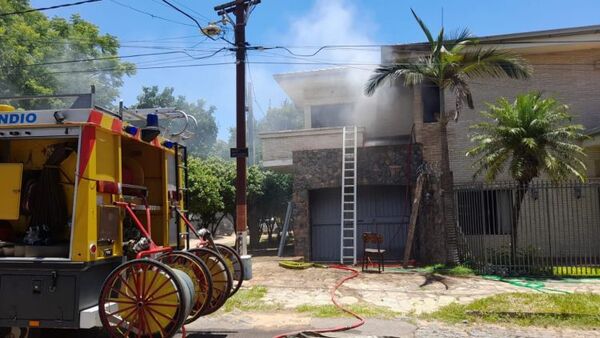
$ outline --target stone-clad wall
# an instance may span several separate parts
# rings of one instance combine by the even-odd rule
[[[293,151],[294,186],[293,199],[293,221],[295,241],[295,254],[310,259],[310,225],[309,202],[309,191],[315,189],[341,187],[342,149],[324,149],[322,150]],[[416,168],[421,164],[422,158],[421,146],[417,144],[409,145],[379,146],[357,148],[357,176],[359,185],[406,185],[416,180]],[[409,159],[409,151],[413,153]],[[411,164],[410,170],[406,167]]]

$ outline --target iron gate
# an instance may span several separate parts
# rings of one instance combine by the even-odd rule
[[[462,261],[477,269],[480,273],[508,275],[587,275],[600,274],[600,181],[592,180],[585,183],[571,181],[558,183],[539,180],[526,186],[519,186],[516,182],[484,183],[476,183],[454,186],[454,192],[459,252]]]

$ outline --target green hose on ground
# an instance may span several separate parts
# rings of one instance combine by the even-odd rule
[[[504,282],[514,286],[527,288],[543,293],[559,293],[568,294],[572,292],[551,288],[547,288],[543,282],[538,280],[525,279],[509,278],[505,278],[500,276],[490,275],[484,275],[483,278],[489,280]]]
[[[287,260],[283,260],[279,262],[279,266],[285,268],[290,269],[294,269],[298,270],[305,269],[312,267],[321,268],[327,268],[327,266],[322,264],[308,262],[300,261]]]

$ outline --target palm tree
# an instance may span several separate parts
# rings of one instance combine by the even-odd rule
[[[544,173],[555,182],[572,176],[584,182],[586,175],[586,167],[582,159],[586,156],[581,146],[576,143],[587,137],[583,134],[584,126],[570,123],[573,117],[568,113],[568,106],[561,104],[554,98],[542,98],[541,94],[535,92],[517,96],[513,103],[503,98],[499,99],[495,105],[488,103],[488,111],[481,113],[488,120],[471,126],[473,133],[470,140],[476,145],[467,152],[467,156],[476,158],[474,165],[476,169],[475,176],[484,174],[487,181],[494,180],[507,169],[512,178],[517,182],[516,197],[513,202],[512,211],[511,238],[512,258],[516,259],[517,231],[521,204],[531,182],[535,178]]]
[[[443,175],[442,182],[442,189],[446,192],[444,209],[448,212],[454,210],[452,204],[452,186],[447,135],[447,125],[450,112],[445,111],[445,90],[451,90],[457,100],[454,112],[454,117],[456,121],[465,102],[473,110],[473,100],[468,81],[472,79],[486,77],[499,78],[503,77],[519,79],[524,79],[530,77],[531,69],[525,60],[511,52],[478,46],[478,42],[466,28],[454,36],[448,37],[442,28],[435,40],[427,27],[411,8],[413,15],[426,37],[430,48],[429,52],[425,55],[411,60],[400,60],[391,64],[383,64],[377,67],[365,86],[365,93],[370,96],[374,94],[377,89],[385,83],[402,78],[405,86],[419,85],[424,82],[431,82],[439,88],[439,118],[441,158],[440,166]],[[447,215],[443,215],[441,220],[445,225]]]
[[[468,80],[481,77],[526,79],[531,75],[531,69],[524,59],[508,51],[502,51],[492,48],[478,47],[478,41],[472,35],[468,29],[464,29],[454,36],[450,37],[446,36],[443,27],[435,40],[428,28],[411,8],[413,15],[427,38],[430,48],[429,54],[412,60],[400,60],[396,63],[380,65],[368,81],[365,88],[365,93],[370,96],[374,94],[377,89],[386,82],[402,78],[406,86],[418,85],[426,81],[431,82],[439,88],[440,104],[439,118],[442,153],[442,172],[450,172],[448,155],[447,132],[448,114],[445,110],[445,90],[451,90],[456,98],[456,105],[453,118],[457,120],[464,103],[473,110],[473,101]]]

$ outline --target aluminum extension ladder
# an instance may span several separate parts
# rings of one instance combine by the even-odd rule
[[[357,247],[356,243],[357,239],[357,175],[357,126],[343,127],[342,144],[342,166],[341,199],[341,221],[340,262],[343,264],[351,264],[356,265],[357,259]]]

